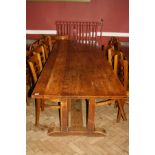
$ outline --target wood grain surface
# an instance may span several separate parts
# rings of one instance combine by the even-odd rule
[[[125,91],[119,80],[115,75],[110,65],[104,56],[101,50],[94,46],[95,47],[84,44],[77,43],[73,41],[64,40],[66,41],[57,41],[54,46],[53,51],[50,55],[39,78],[32,95],[33,98],[59,99],[64,98],[81,98],[79,99],[86,98],[98,98],[119,99],[127,96]]]

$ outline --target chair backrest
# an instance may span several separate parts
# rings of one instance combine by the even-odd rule
[[[26,60],[33,56],[33,52],[29,50],[26,50]]]
[[[119,60],[118,63],[118,77],[120,80],[126,91],[127,89],[128,91],[129,83],[129,69],[128,71],[129,66],[128,65],[128,61],[126,60]]]
[[[30,70],[27,60],[31,58],[33,56],[33,52],[31,52],[31,51],[27,49],[26,52],[26,84],[28,85],[30,82]]]
[[[113,49],[111,48],[109,49],[108,50],[108,61],[114,70],[114,72],[117,76],[118,68],[118,55],[114,53]]]
[[[42,70],[42,64],[40,54],[37,53],[34,55],[29,59],[28,58],[28,63],[31,71],[34,83],[36,83],[39,76]]]
[[[48,35],[49,36],[44,36],[44,44],[49,48],[48,51],[51,52],[53,48],[53,42],[52,37]]]
[[[100,26],[104,24],[101,24],[102,22],[79,21],[57,21],[56,24],[57,35],[68,35],[70,40],[76,40],[77,42],[84,43],[97,46],[98,44],[97,32],[101,32],[102,26]]]
[[[43,64],[43,67],[46,62],[45,53],[44,46],[43,45],[39,45],[38,48],[37,46],[33,52],[34,56],[36,53],[39,53],[41,58],[42,66]]]
[[[36,49],[39,45],[40,44],[38,40],[36,41],[30,45],[29,50],[32,51]]]
[[[108,46],[115,48],[113,49],[119,51],[120,49],[120,43],[118,39],[119,38],[113,37],[111,37],[108,43]]]
[[[34,51],[38,46],[43,44],[44,42],[44,38],[39,38],[41,39],[38,39],[30,45],[29,49],[30,51]]]
[[[123,59],[124,56],[122,52],[120,51],[114,51],[114,49],[113,48],[109,48],[108,51],[108,61],[113,68],[114,70],[114,72],[117,76],[118,72],[118,62],[119,60],[123,60],[124,58]]]
[[[48,46],[46,44],[42,44],[43,48],[44,48],[45,58],[47,60],[50,52]]]
[[[112,36],[108,42],[107,46],[104,48],[104,52],[105,56],[108,56],[108,49],[111,48],[116,51],[120,51],[121,50],[120,47],[120,43],[118,39],[119,38],[113,37]]]

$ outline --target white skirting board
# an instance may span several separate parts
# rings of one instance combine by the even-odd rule
[[[26,34],[57,34],[56,30],[26,30]],[[129,33],[119,32],[102,32],[102,36],[108,36],[123,37],[129,37]],[[100,32],[97,32],[97,36],[100,36],[101,35]]]

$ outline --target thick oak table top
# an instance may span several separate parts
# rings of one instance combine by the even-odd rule
[[[104,57],[103,53],[100,49],[84,44],[77,43],[73,41],[69,41],[57,41],[52,52],[49,57],[45,65],[32,94],[32,98],[58,99],[65,98],[92,98],[90,97],[97,98],[102,98],[119,99],[127,96],[124,89],[118,78],[115,75],[112,68],[108,62]]]

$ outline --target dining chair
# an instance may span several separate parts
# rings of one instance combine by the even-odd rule
[[[34,51],[38,46],[44,43],[44,38],[40,38],[38,39],[29,45],[29,49],[30,51]]]
[[[44,46],[42,45],[38,45],[40,46],[37,46],[33,51],[34,56],[36,53],[40,54],[42,65],[44,66],[46,62],[45,53]]]
[[[30,105],[29,98],[29,92],[31,91],[32,83],[32,79],[29,66],[27,60],[34,55],[33,54],[30,50],[27,49],[26,52],[26,103],[28,107]]]
[[[129,80],[128,77],[129,75],[128,66],[129,68],[128,64],[128,60],[124,60],[124,58],[122,61],[122,59],[118,61],[118,77],[120,80],[126,91],[128,91],[129,87]]]
[[[30,105],[29,98],[29,92],[31,88],[32,84],[31,76],[30,75],[30,71],[28,66],[26,62],[26,105],[29,106]]]
[[[51,36],[47,35],[48,36],[43,36],[44,38],[44,44],[48,47],[49,53],[51,52],[53,48],[53,45],[55,42],[54,38],[53,40]]]
[[[39,53],[35,53],[33,56],[28,59],[28,63],[30,68],[33,79],[34,86],[35,84],[36,83],[39,76],[43,68],[40,55]]]
[[[36,52],[41,52],[40,55],[41,53],[42,57],[43,66],[45,62],[48,58],[50,51],[50,46],[52,46],[50,42],[45,38],[45,36],[43,36],[43,38],[38,39],[35,43],[34,42],[31,48],[31,50],[35,51]],[[44,55],[46,56],[43,56]]]
[[[129,72],[128,67],[129,69],[128,61],[126,60],[119,60],[118,63],[118,77],[126,91],[127,98],[128,96],[129,98]],[[125,117],[124,120],[128,119],[126,117],[126,115],[124,110],[124,106],[126,102],[126,99],[122,100],[118,100],[117,103],[118,104],[122,104],[122,109]],[[120,107],[118,107],[117,121],[119,122],[121,117]]]
[[[121,76],[122,75],[126,75],[127,78],[126,72],[125,74],[124,73],[122,74],[123,73],[119,71],[122,71],[120,70],[120,66],[118,66],[119,62],[121,66],[122,63],[120,62],[124,61],[123,58],[123,53],[120,51],[114,51],[114,49],[113,48],[109,48],[108,51],[108,61],[109,63],[112,67],[116,76],[118,76],[118,72]],[[124,109],[124,103],[121,103],[124,101],[120,100],[106,99],[96,99],[96,107],[107,105],[111,105],[113,102],[115,105],[115,107],[118,107],[117,122],[119,122],[122,115],[123,120],[126,120],[126,115]],[[123,79],[124,81],[124,78],[120,78]],[[126,79],[125,82],[127,81]],[[126,84],[125,85],[126,87]]]
[[[100,46],[102,32],[103,24],[103,19],[101,19],[101,22],[91,21],[56,21],[56,25],[57,35],[68,35],[70,40],[73,40],[84,44],[88,44],[92,46]],[[100,33],[100,38],[99,40],[98,33],[99,31]]]
[[[120,45],[121,47],[119,39],[115,37],[111,37],[108,43],[109,48],[110,47],[113,47],[114,50],[119,51],[120,49]]]
[[[37,47],[39,46],[40,42],[38,40],[36,41],[29,46],[29,50],[32,51]]]
[[[112,48],[114,51],[121,51],[121,45],[119,39],[115,37],[111,37],[110,40],[109,40],[107,45],[105,46],[104,50],[104,54],[108,59],[108,50]]]
[[[122,51],[119,51],[115,50],[115,52],[113,48],[109,48],[108,51],[108,61],[112,67],[116,76],[119,78],[125,88],[126,91],[126,86],[128,82],[128,78],[127,80],[128,74],[128,68],[127,70],[128,63],[127,65],[128,61],[123,59],[125,59],[125,57]],[[122,106],[122,111],[124,114],[124,116],[122,117],[125,121],[126,120],[126,116],[124,110],[124,106]],[[115,107],[117,107],[119,108],[121,105],[118,107],[118,99],[117,101],[116,99],[115,103]],[[121,121],[120,120],[120,115],[119,118],[118,117],[117,122]],[[124,105],[123,102],[122,104]],[[124,85],[125,83],[125,87]],[[121,100],[120,102],[122,102]],[[123,70],[124,69],[126,70]],[[119,109],[118,110],[119,112]]]
[[[108,61],[112,67],[114,71],[115,75],[117,75],[118,67],[118,54],[115,54],[112,48],[111,47],[109,50],[108,48]],[[96,99],[96,107],[107,105],[112,105],[110,104],[115,103],[115,100],[111,99]]]
[[[36,84],[39,77],[41,73],[43,68],[40,55],[39,53],[35,53],[29,60],[28,58],[28,63],[32,74],[33,80],[33,89],[35,85]],[[60,115],[60,111],[61,105],[58,99],[52,100],[46,100],[42,99],[41,102],[41,110],[44,111],[44,108],[47,107],[54,109],[59,109],[59,117]],[[49,103],[50,101],[50,105]]]

